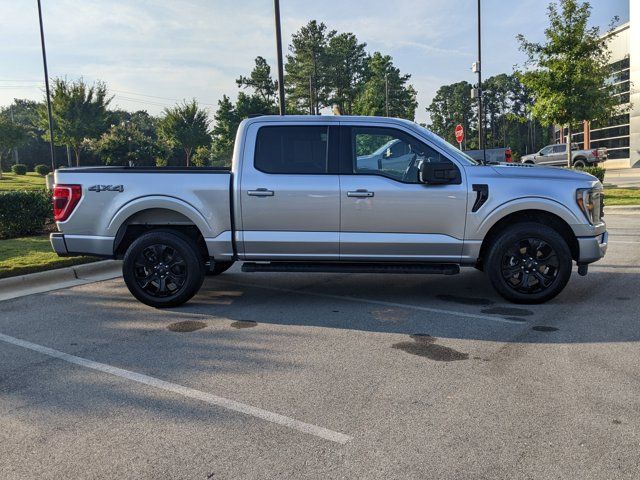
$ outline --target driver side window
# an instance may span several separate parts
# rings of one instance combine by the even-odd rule
[[[424,162],[445,162],[449,160],[425,144],[399,130],[373,127],[362,128],[354,127],[352,131],[353,172],[357,174],[366,174],[381,175],[405,183],[420,183],[419,176],[420,165]]]

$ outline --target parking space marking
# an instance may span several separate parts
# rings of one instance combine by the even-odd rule
[[[347,435],[256,407],[180,385],[155,378],[147,375],[134,372],[69,354],[40,345],[0,333],[0,340],[7,343],[21,347],[80,366],[112,375],[166,391],[174,393],[210,404],[257,418],[340,444],[345,444],[353,438]]]
[[[407,304],[355,297],[349,296],[345,296],[300,290],[254,284],[230,281],[228,280],[215,279],[215,281],[234,285],[249,287],[299,294],[342,300],[353,302],[370,303],[370,304],[410,309],[427,312],[475,319],[486,320],[522,326],[523,322],[495,316],[471,313]]]

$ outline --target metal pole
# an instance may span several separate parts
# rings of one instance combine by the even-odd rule
[[[14,146],[13,150],[13,154],[14,164],[19,164],[19,159],[18,148]],[[14,123],[13,107],[12,103],[10,106],[10,118],[13,125]]]
[[[478,54],[478,122],[479,148],[483,150],[483,159],[486,164],[486,154],[484,138],[483,118],[482,97],[482,77],[481,73],[482,69],[481,50],[481,0],[477,0],[477,18],[478,24],[477,28]]]
[[[56,170],[55,169],[54,142],[53,126],[52,111],[50,95],[49,80],[46,55],[45,43],[43,25],[41,4],[40,0],[37,0],[39,20],[41,42],[43,61],[45,81],[46,95],[50,136],[50,150],[52,171]]]
[[[313,82],[313,78],[311,75],[309,78],[309,109],[310,115],[314,115],[314,99]]]
[[[275,21],[276,37],[277,59],[278,82],[279,92],[279,112],[281,116],[286,114],[285,104],[284,85],[283,63],[281,33],[280,12],[279,0],[274,0],[274,11]]]
[[[388,73],[385,73],[385,103],[386,117],[389,117],[389,92],[388,77]]]

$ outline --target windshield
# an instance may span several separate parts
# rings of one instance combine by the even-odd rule
[[[416,123],[415,126],[432,142],[442,149],[448,154],[457,158],[465,161],[472,165],[479,165],[482,163],[477,161],[465,153],[433,133],[424,127]]]

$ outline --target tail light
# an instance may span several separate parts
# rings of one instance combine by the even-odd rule
[[[599,158],[599,153],[597,149],[595,149],[592,151],[592,155],[596,158]]]
[[[505,151],[505,161],[508,163],[512,163],[513,161],[512,156],[512,152],[510,148],[507,148]]]
[[[53,201],[54,221],[59,222],[66,221],[76,207],[82,196],[82,189],[81,185],[54,185],[53,192]]]

